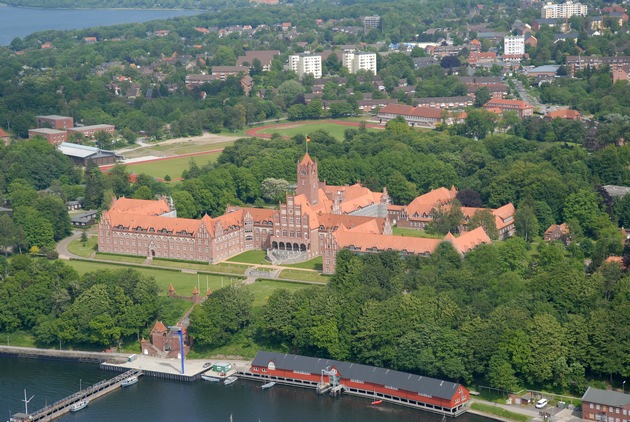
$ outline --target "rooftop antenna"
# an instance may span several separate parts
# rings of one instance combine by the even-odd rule
[[[29,415],[28,410],[28,404],[34,397],[34,395],[30,397],[27,401],[27,398],[26,389],[24,389],[24,399],[22,400],[25,404],[25,414]]]

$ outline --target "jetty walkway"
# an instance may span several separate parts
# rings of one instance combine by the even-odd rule
[[[33,413],[28,414],[19,413],[12,416],[9,422],[45,422],[54,420],[71,411],[72,406],[77,403],[84,400],[91,401],[100,397],[116,389],[121,387],[123,381],[131,377],[140,377],[143,373],[141,370],[133,369],[108,380],[104,380],[47,406]]]

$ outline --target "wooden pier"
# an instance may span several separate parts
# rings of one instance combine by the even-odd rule
[[[143,375],[143,370],[132,369],[111,379],[102,381],[69,396],[28,415],[22,413],[16,414],[11,417],[10,422],[45,422],[54,420],[69,412],[74,404],[85,399],[91,401],[100,397],[116,389],[121,387],[122,381],[133,376],[137,377]]]

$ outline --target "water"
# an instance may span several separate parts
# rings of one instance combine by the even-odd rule
[[[16,37],[22,38],[31,33],[48,30],[64,30],[81,29],[99,26],[108,26],[125,23],[137,23],[169,18],[177,16],[199,15],[200,11],[188,10],[131,10],[109,9],[50,9],[6,7],[0,6],[0,45],[7,46]]]
[[[170,381],[147,377],[141,377],[138,383],[130,387],[117,390],[90,403],[89,407],[79,412],[66,414],[61,420],[76,422],[147,421],[193,421],[228,422],[231,414],[234,422],[389,422],[400,421],[439,422],[442,416],[384,403],[378,406],[370,406],[371,400],[345,395],[338,398],[316,395],[313,390],[277,385],[268,391],[260,389],[261,383],[239,380],[230,386],[201,381],[190,383]],[[113,377],[116,373],[99,370],[97,364],[89,364],[0,357],[0,421],[8,420],[10,413],[24,412],[24,391],[26,387],[28,397],[35,396],[29,404],[29,411],[35,411],[78,390],[80,382],[83,387],[101,380]],[[485,418],[466,414],[453,420],[457,422],[491,422]]]

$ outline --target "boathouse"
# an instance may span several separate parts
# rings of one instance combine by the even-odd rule
[[[252,363],[250,373],[246,375],[256,379],[267,379],[286,384],[314,387],[320,392],[325,391],[344,393],[377,399],[450,416],[458,416],[466,411],[470,398],[469,391],[460,384],[419,375],[370,366],[327,359],[316,358],[273,352],[259,351]]]

